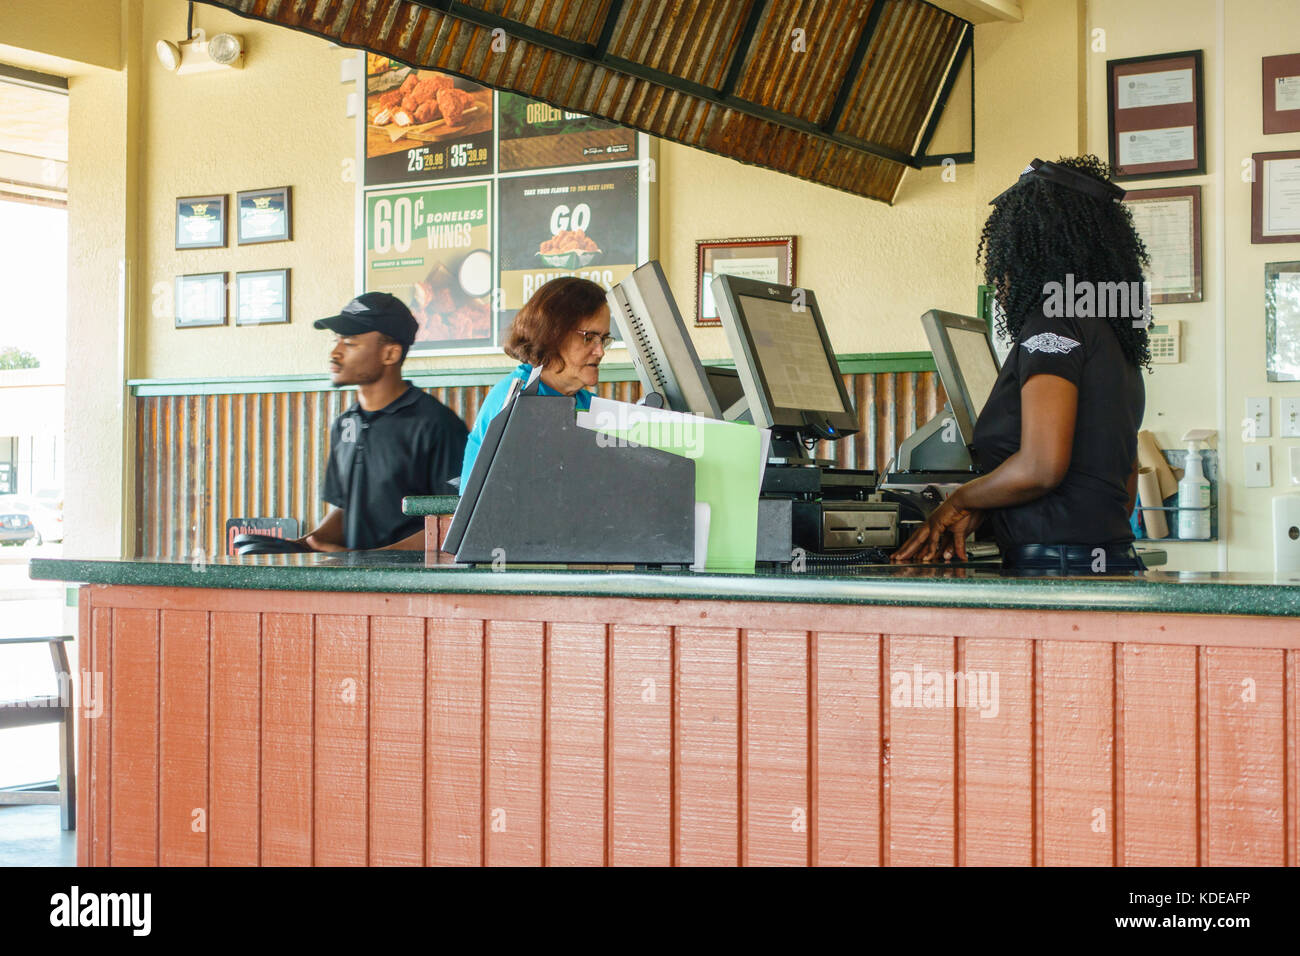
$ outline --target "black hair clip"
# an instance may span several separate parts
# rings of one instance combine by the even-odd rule
[[[1104,200],[1121,200],[1126,196],[1126,191],[1113,183],[1100,181],[1089,175],[1067,166],[1035,158],[1022,173],[1016,183],[990,201],[990,205],[994,205],[1023,183],[1027,177],[1033,176],[1054,184]]]

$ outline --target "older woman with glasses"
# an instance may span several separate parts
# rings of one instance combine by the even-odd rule
[[[588,409],[598,378],[598,367],[614,337],[610,334],[611,317],[604,288],[588,280],[571,276],[553,279],[536,290],[515,317],[504,347],[507,354],[520,362],[517,368],[493,386],[484,400],[465,448],[460,488],[465,488],[490,422],[501,411],[512,382],[517,379],[528,382],[536,369],[540,369],[539,394],[555,396],[575,396],[578,409]]]

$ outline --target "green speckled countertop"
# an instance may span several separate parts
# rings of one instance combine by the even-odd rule
[[[785,569],[736,574],[633,570],[622,568],[491,568],[427,563],[423,552],[383,552],[271,555],[216,558],[197,566],[185,559],[31,559],[28,571],[32,579],[121,585],[313,591],[427,593],[473,593],[794,602],[828,604],[1116,611],[1300,617],[1300,575],[1149,571],[1137,576],[1060,577],[1007,574],[989,566],[859,566],[794,572]]]
[[[444,496],[410,496],[402,498],[402,511],[404,515],[415,516],[448,515],[454,512],[460,499],[458,495],[448,495]]]

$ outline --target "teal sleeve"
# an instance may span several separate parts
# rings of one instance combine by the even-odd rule
[[[513,374],[507,376],[493,386],[484,399],[473,427],[470,431],[465,448],[459,488],[462,492],[466,487],[487,430],[493,418],[501,411],[512,380],[519,376]]]

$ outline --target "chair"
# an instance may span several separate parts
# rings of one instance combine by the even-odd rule
[[[58,792],[42,790],[0,791],[0,805],[35,804],[57,804],[61,807],[62,829],[75,830],[76,809],[74,721],[75,711],[70,669],[64,643],[74,639],[71,635],[47,637],[16,637],[0,638],[0,646],[37,643],[48,643],[60,694],[40,696],[20,700],[0,701],[0,731],[19,727],[53,723],[60,723],[60,772]]]

